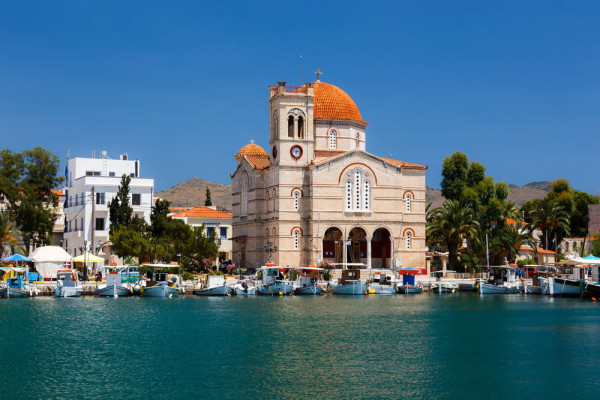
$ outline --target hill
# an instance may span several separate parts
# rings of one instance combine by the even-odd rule
[[[232,186],[208,181],[195,177],[163,191],[156,193],[156,196],[172,202],[172,206],[179,207],[199,206],[204,205],[206,190],[207,185],[211,191],[212,205],[219,206],[230,212],[232,203],[231,194]]]

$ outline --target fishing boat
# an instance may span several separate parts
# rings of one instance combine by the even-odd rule
[[[461,292],[477,292],[479,287],[478,286],[478,280],[476,279],[465,279],[458,282],[457,281],[458,286],[458,290]]]
[[[336,295],[363,295],[368,293],[368,286],[361,278],[361,269],[343,269],[342,272],[342,277],[337,281],[332,282],[331,287],[332,293]]]
[[[325,269],[312,267],[305,268],[294,268],[293,271],[297,273],[297,278],[293,284],[294,288],[294,294],[299,295],[318,295],[322,294],[323,289],[318,284],[322,273]]]
[[[241,280],[233,286],[234,291],[236,296],[254,296],[256,293],[256,286],[254,285],[254,281],[247,279],[249,280]]]
[[[458,284],[454,282],[435,282],[430,284],[431,290],[434,293],[455,293],[458,289]]]
[[[580,281],[581,295],[582,298],[600,299],[600,283],[584,282]]]
[[[106,276],[106,284],[98,287],[96,291],[97,295],[103,297],[120,297],[129,296],[132,291],[131,287],[127,284],[122,283],[122,274],[118,271],[109,271]]]
[[[580,297],[582,293],[582,284],[586,283],[590,280],[588,276],[588,265],[561,265],[558,269],[557,276],[549,278],[549,283],[548,294],[552,297]]]
[[[205,286],[201,288],[195,289],[193,291],[194,294],[200,296],[227,296],[232,294],[234,290],[232,287],[228,287],[226,284],[225,275],[209,275]]]
[[[528,274],[529,278],[524,280],[523,284],[524,288],[523,293],[528,294],[544,295],[548,294],[549,288],[549,277],[555,277],[557,272],[556,268],[552,266],[534,265],[528,265],[527,267],[531,270]]]
[[[146,267],[152,267],[153,270],[149,270],[147,273],[146,279],[142,284],[140,292],[144,297],[177,297],[180,293],[184,293],[184,289],[180,287],[181,277],[178,275],[169,276],[169,274],[165,269],[179,268],[179,265],[163,264],[145,264]]]
[[[40,293],[38,290],[28,279],[28,267],[1,267],[0,269],[6,274],[13,276],[12,278],[7,278],[5,287],[0,288],[0,297],[10,298],[11,297],[32,297]]]
[[[386,295],[396,294],[396,278],[395,273],[391,270],[386,270],[378,269],[372,271],[372,277],[368,284],[368,292],[373,294]]]
[[[492,266],[487,267],[487,279],[479,279],[479,294],[519,294],[523,289],[522,285],[518,276],[518,268],[508,265]]]
[[[64,270],[57,270],[56,282],[55,297],[79,297],[83,292],[83,287],[81,283],[78,278],[77,270],[71,270],[68,269]]]
[[[396,284],[396,292],[400,294],[415,294],[422,293],[423,288],[421,282],[415,282],[415,276],[421,274],[421,270],[416,268],[408,267],[398,269],[398,273],[402,276],[402,284]]]
[[[293,293],[294,289],[293,285],[286,281],[280,271],[281,267],[275,266],[262,266],[257,272],[255,282],[257,282],[257,286],[256,293],[262,295],[288,295]]]

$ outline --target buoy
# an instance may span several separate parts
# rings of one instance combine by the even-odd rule
[[[597,299],[595,297],[592,297],[591,299],[594,303]]]
[[[364,293],[364,295],[367,295],[368,294],[366,290]]]
[[[376,291],[372,289],[370,291],[369,289],[369,294],[376,294]]]
[[[279,292],[279,296],[283,296],[283,293],[281,292]]]

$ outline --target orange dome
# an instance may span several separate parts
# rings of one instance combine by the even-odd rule
[[[327,119],[350,120],[366,125],[368,123],[363,121],[360,113],[356,105],[350,96],[343,90],[333,85],[322,82],[314,82],[314,119]]]
[[[246,145],[241,148],[235,157],[236,158],[241,158],[245,155],[246,156],[252,156],[256,155],[261,156],[267,156],[267,154],[264,149],[260,146],[256,144],[254,144],[252,140],[251,143]]]

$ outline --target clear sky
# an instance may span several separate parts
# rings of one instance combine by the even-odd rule
[[[521,185],[533,181],[567,178],[575,188],[598,194],[600,103],[600,1],[472,1],[312,2],[146,1],[5,1],[0,2],[0,147],[18,151],[40,145],[56,153],[64,164],[68,148],[73,156],[90,156],[105,149],[113,159],[124,152],[141,161],[142,176],[155,177],[157,191],[194,177],[230,184],[229,173],[235,170],[234,154],[251,139],[268,148],[268,87],[283,79],[290,84],[300,84],[299,55],[303,56],[303,81],[313,81],[317,67],[324,72],[322,80],[344,89],[353,99],[367,122],[367,152],[430,166],[426,184],[439,188],[442,159],[458,149],[483,164],[495,179]]]

